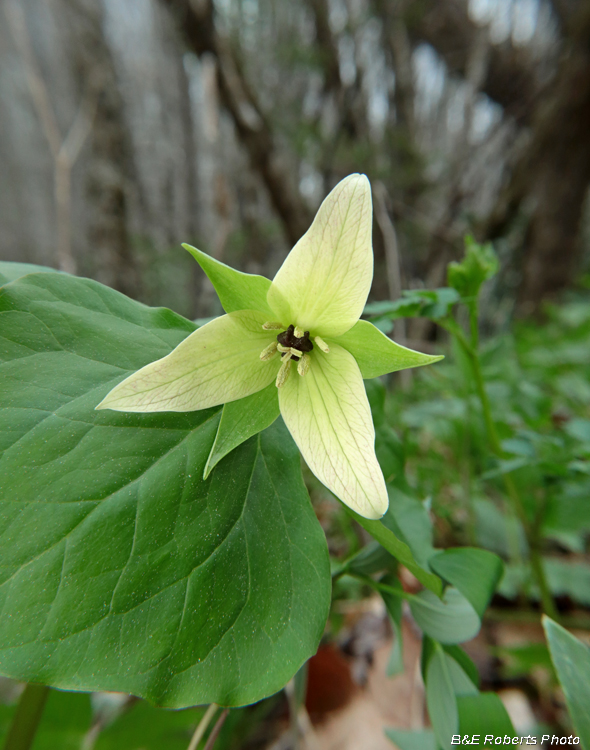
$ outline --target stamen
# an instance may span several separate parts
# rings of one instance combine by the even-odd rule
[[[297,338],[303,338],[305,334],[305,333],[299,326],[295,326],[294,331],[294,336]]]
[[[276,341],[274,341],[270,344],[261,352],[260,357],[261,360],[264,361],[270,360],[277,352],[278,345]]]
[[[276,381],[276,385],[278,389],[283,386],[287,380],[291,372],[291,362],[290,360],[291,356],[289,352],[285,357],[282,364],[277,376]]]
[[[311,360],[310,356],[307,354],[303,354],[297,366],[297,371],[300,376],[305,376],[309,369]]]
[[[263,330],[284,330],[285,328],[282,323],[269,321],[270,322],[265,322],[262,326]]]
[[[329,353],[330,350],[328,345],[318,336],[317,335],[314,339],[314,340],[318,347],[325,353]]]
[[[292,347],[286,346],[281,345],[283,344],[277,343],[277,348],[279,352],[283,353],[290,352]]]

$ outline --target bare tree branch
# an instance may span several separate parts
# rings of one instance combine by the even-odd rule
[[[271,127],[264,115],[237,62],[230,45],[215,27],[213,0],[161,0],[174,13],[180,30],[188,46],[200,56],[206,53],[212,54],[216,57],[219,90],[222,103],[233,119],[239,139],[247,151],[253,169],[259,173],[269,193],[270,199],[282,222],[289,241],[294,244],[310,225],[310,214],[293,183],[287,167],[280,159]]]
[[[72,207],[71,184],[71,171],[83,145],[91,131],[96,109],[97,92],[92,84],[88,85],[71,128],[63,140],[61,136],[48,91],[40,72],[32,47],[22,7],[12,0],[5,3],[5,10],[14,39],[24,64],[29,87],[35,108],[49,145],[54,162],[54,188],[56,207],[57,245],[57,259],[60,270],[76,274],[76,264],[71,245],[71,217]]]
[[[469,17],[467,0],[423,0],[421,14],[407,14],[406,19],[409,34],[414,44],[426,42],[432,45],[442,57],[451,73],[466,77],[472,40],[480,27]],[[489,45],[489,60],[481,89],[492,99],[501,105],[519,124],[530,123],[533,103],[541,89],[535,73],[535,66],[525,48],[516,47],[508,40],[500,45]]]

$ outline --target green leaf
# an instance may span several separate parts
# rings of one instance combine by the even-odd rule
[[[386,729],[385,734],[392,742],[396,744],[399,750],[437,750],[436,738],[431,730],[416,731],[412,731],[393,729]]]
[[[39,265],[23,263],[0,261],[0,286],[11,282],[26,275],[36,273],[48,272],[59,273],[56,269]]]
[[[383,524],[408,545],[416,562],[424,568],[429,567],[431,558],[435,552],[432,542],[432,523],[427,509],[421,501],[408,495],[394,487],[389,486],[388,491],[390,502],[389,507],[382,520]]]
[[[429,591],[424,590],[410,599],[410,607],[414,618],[421,629],[432,638],[444,644],[457,644],[471,639],[478,633],[481,625],[480,619],[471,604],[456,588],[448,587],[445,591],[442,600]]]
[[[474,695],[457,696],[457,704],[459,715],[459,733],[464,736],[480,735],[480,741],[483,746],[486,734],[511,738],[515,736],[515,731],[509,716],[500,698],[494,693],[487,692]]]
[[[458,696],[477,696],[478,690],[456,661],[444,651],[440,645],[436,644],[429,660],[426,672],[426,698],[429,716],[439,745],[445,750],[451,750],[451,745],[452,736],[458,733],[459,725]]]
[[[400,540],[379,520],[372,520],[364,518],[350,509],[346,509],[348,513],[377,541],[400,562],[426,587],[438,596],[442,595],[442,583],[439,577],[425,570],[417,564],[408,546]]]
[[[543,624],[547,638],[552,659],[556,669],[558,677],[563,689],[574,727],[580,739],[582,748],[590,748],[590,648],[572,635],[566,630],[548,617],[544,615]]]
[[[443,645],[444,651],[456,661],[477,689],[479,686],[479,673],[475,664],[463,649],[456,645]]]
[[[81,750],[83,740],[91,725],[92,716],[91,709],[91,700],[89,694],[55,691],[50,691],[47,700],[33,743],[34,750]],[[9,728],[15,707],[0,706],[0,742],[2,742]]]
[[[328,343],[332,341],[347,349],[355,358],[364,379],[371,379],[388,373],[410,368],[431,364],[445,358],[441,355],[429,355],[406,348],[394,342],[386,336],[370,322],[359,320],[351,329],[341,336],[327,339]]]
[[[262,276],[240,272],[230,267],[195,248],[187,244],[181,245],[195,258],[212,283],[224,309],[227,313],[243,310],[255,310],[267,314],[269,322],[273,320],[273,315],[267,302],[267,294],[271,284],[270,280]]]
[[[397,563],[390,553],[376,541],[372,541],[359,550],[356,554],[345,563],[341,572],[363,575],[367,576],[385,570],[395,569]]]
[[[449,666],[452,661],[438,645],[429,661],[427,670],[426,683],[426,702],[430,719],[438,744],[445,750],[451,750],[451,738],[458,732],[459,722],[458,708]]]
[[[394,640],[386,669],[386,673],[389,678],[404,672],[403,649],[402,620],[402,598],[386,591],[381,590],[381,595],[388,611],[394,633]],[[396,575],[390,574],[383,577],[379,582],[399,590],[402,595],[403,589],[399,580]]]
[[[74,690],[116,690],[143,696],[158,704],[174,707],[214,702],[230,706],[254,702],[280,689],[317,647],[327,617],[330,594],[329,562],[324,534],[314,516],[301,476],[299,453],[281,421],[227,455],[206,482],[201,478],[218,426],[220,409],[180,414],[132,414],[94,410],[95,405],[127,373],[168,352],[193,329],[192,324],[167,310],[152,310],[94,282],[50,273],[27,276],[0,290],[0,328],[5,346],[0,367],[0,449],[0,547],[0,674]]]
[[[452,308],[460,299],[459,295],[453,288],[440,288],[433,290],[403,290],[401,298],[394,301],[380,301],[367,304],[363,314],[372,317],[375,324],[383,321],[409,317],[427,317],[434,320],[446,317],[450,314]]]
[[[220,460],[246,440],[262,431],[271,425],[279,415],[278,395],[276,386],[274,382],[264,389],[248,397],[224,405],[221,418],[215,439],[204,470],[204,480],[210,473]]]
[[[474,548],[454,548],[438,553],[430,558],[428,562],[433,571],[457,588],[471,604],[481,619],[496,588],[503,574],[503,564],[500,558],[488,551]]]
[[[497,273],[499,268],[499,262],[491,244],[480,245],[472,237],[468,236],[465,238],[466,254],[462,262],[451,262],[448,266],[448,280],[449,286],[456,290],[463,298],[472,298],[476,297],[482,284]]]

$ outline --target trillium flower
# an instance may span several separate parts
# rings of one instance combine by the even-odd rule
[[[389,507],[385,481],[375,454],[375,432],[363,380],[401,369],[428,364],[441,359],[398,346],[369,322],[359,320],[371,286],[373,273],[371,189],[367,177],[354,173],[339,183],[324,200],[309,230],[296,244],[271,283],[268,279],[235,271],[194,248],[185,245],[209,276],[227,313],[194,331],[166,357],[147,365],[117,385],[96,408],[130,412],[193,411],[241,400],[246,410],[254,393],[263,392],[263,399],[277,399],[281,415],[312,473],[344,503],[365,518],[379,519]]]

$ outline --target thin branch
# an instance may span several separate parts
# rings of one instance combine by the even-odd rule
[[[54,189],[56,208],[56,220],[57,240],[56,251],[58,266],[61,270],[76,274],[76,265],[71,246],[72,203],[71,188],[71,170],[92,128],[97,106],[98,92],[97,87],[92,80],[87,84],[84,95],[71,127],[63,141],[57,122],[55,111],[52,105],[47,87],[41,75],[27,28],[25,15],[21,6],[13,0],[9,0],[5,5],[5,11],[17,49],[23,61],[28,85],[41,126],[47,139],[54,164]]]
[[[35,108],[50,148],[53,158],[57,158],[61,142],[61,136],[54,111],[51,105],[48,92],[36,62],[27,28],[25,15],[21,5],[13,0],[8,0],[4,7],[5,11],[13,36],[15,43],[24,63],[27,80]]]

